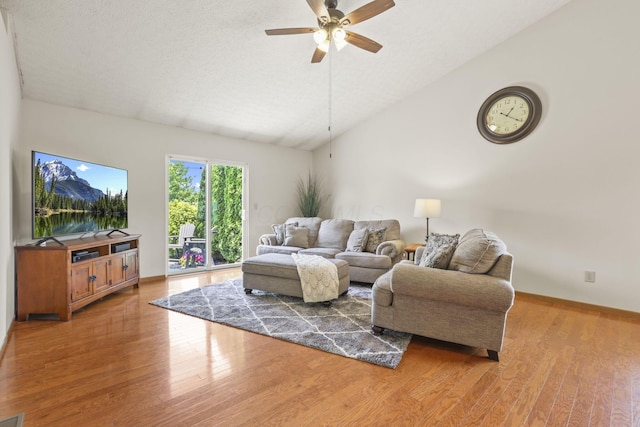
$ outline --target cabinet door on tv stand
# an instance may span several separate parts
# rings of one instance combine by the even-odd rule
[[[93,278],[94,292],[99,292],[109,287],[110,285],[110,272],[109,261],[106,259],[102,259],[92,263],[93,265]]]
[[[91,263],[84,263],[82,264],[71,268],[71,278],[70,283],[71,301],[77,301],[93,294],[93,283],[91,279],[92,273]]]
[[[125,280],[125,268],[126,262],[124,254],[119,254],[111,257],[110,265],[111,264],[110,270],[111,276],[111,285],[114,286],[124,282]]]
[[[128,280],[133,279],[139,275],[138,250],[135,251],[127,252],[125,256],[125,279]]]

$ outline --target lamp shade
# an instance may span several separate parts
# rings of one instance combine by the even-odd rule
[[[438,199],[416,199],[415,203],[414,212],[414,217],[431,218],[437,218],[441,216],[441,201]]]

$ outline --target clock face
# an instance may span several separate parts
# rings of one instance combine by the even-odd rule
[[[526,100],[516,95],[502,97],[492,104],[486,115],[485,122],[488,130],[498,135],[508,135],[516,132],[526,123],[530,113],[530,107]]]
[[[480,133],[488,141],[498,144],[509,144],[520,140],[528,135],[534,130],[541,118],[542,108],[539,97],[529,88],[518,86],[511,86],[499,90],[488,97],[480,107],[477,117],[477,126]]]

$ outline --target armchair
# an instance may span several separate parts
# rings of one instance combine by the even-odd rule
[[[486,348],[490,359],[498,361],[498,354],[502,349],[507,313],[513,304],[514,290],[511,283],[513,256],[505,250],[494,258],[494,264],[488,264],[487,271],[477,274],[454,270],[451,265],[446,269],[423,267],[418,264],[425,247],[420,247],[416,252],[415,261],[403,261],[395,265],[392,270],[379,277],[374,284],[372,290],[372,328],[375,333],[382,333],[385,328],[465,345]],[[482,239],[466,239],[464,251]],[[479,245],[482,256],[488,252],[482,252],[483,247]]]

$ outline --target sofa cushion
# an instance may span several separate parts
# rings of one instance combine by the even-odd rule
[[[302,248],[309,248],[309,229],[303,227],[299,227],[293,224],[286,224],[285,229],[285,233],[284,246],[294,246]]]
[[[276,244],[278,245],[282,245],[284,244],[285,234],[285,225],[287,224],[274,224],[273,223],[272,228],[276,237]],[[298,225],[298,223],[293,223],[293,225]]]
[[[286,220],[286,223],[297,223],[298,226],[306,228],[309,230],[308,241],[309,248],[317,245],[316,244],[319,228],[323,218],[315,217],[291,217]]]
[[[336,259],[340,259],[348,262],[350,266],[363,268],[384,269],[390,269],[392,266],[392,262],[391,258],[385,255],[378,255],[365,252],[341,252],[335,256]]]
[[[365,248],[368,237],[368,231],[365,227],[365,229],[353,230],[350,235],[347,244],[346,251],[351,252],[363,252]]]
[[[466,233],[460,240],[449,265],[449,269],[467,273],[480,274],[485,274],[493,267],[501,255],[506,252],[506,246],[494,233],[480,229],[473,229]]]
[[[447,268],[452,255],[459,240],[460,234],[450,235],[435,233],[431,233],[420,259],[419,265],[423,267],[430,267],[434,268],[437,257],[437,264],[441,266],[446,262],[445,267],[435,267],[436,268]],[[453,246],[441,252],[437,251],[446,245]]]
[[[305,249],[301,249],[298,253],[308,255],[316,255],[331,259],[331,258],[335,258],[335,255],[341,252],[341,249],[334,248],[313,247]]]
[[[377,247],[384,241],[384,237],[386,228],[377,228],[375,229],[368,229],[368,236],[367,241],[364,252],[376,253]]]
[[[323,248],[337,248],[343,250],[347,247],[347,242],[353,229],[354,221],[342,219],[325,219],[320,225],[318,233],[317,241],[315,246]]]

